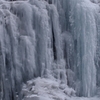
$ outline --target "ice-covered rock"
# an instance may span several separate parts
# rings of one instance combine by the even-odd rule
[[[55,79],[55,80],[44,78],[36,78],[36,79],[28,81],[26,85],[25,83],[23,86],[22,92],[23,96],[23,100],[65,100],[65,99],[70,97],[71,96],[75,96],[75,91],[71,88],[70,88],[65,84],[63,84]]]

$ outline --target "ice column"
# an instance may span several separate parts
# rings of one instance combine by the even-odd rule
[[[71,15],[70,17],[71,27],[74,38],[75,45],[76,51],[75,49],[76,56],[75,58],[76,60],[77,76],[81,82],[81,86],[80,95],[87,96],[89,97],[94,95],[95,94],[96,84],[96,70],[94,60],[96,48],[96,24],[95,20],[96,12],[97,11],[95,5],[90,2],[91,1],[85,0],[71,0],[70,5],[71,3],[71,10],[70,15]]]

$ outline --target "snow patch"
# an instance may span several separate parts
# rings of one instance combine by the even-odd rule
[[[68,100],[66,99],[71,97],[69,96],[75,96],[75,91],[71,88],[69,88],[66,84],[62,84],[55,79],[55,80],[48,79],[44,78],[39,78],[41,77],[37,78],[33,80],[28,81],[27,83],[23,85],[22,93],[24,97],[23,100]]]

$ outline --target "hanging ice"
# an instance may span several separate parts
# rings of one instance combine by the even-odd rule
[[[74,41],[75,45],[74,45],[76,49],[75,51],[76,55],[75,59],[76,59],[76,69],[77,76],[81,82],[81,86],[80,95],[89,96],[93,96],[95,94],[96,88],[96,69],[94,60],[96,52],[96,35],[97,31],[96,26],[96,16],[97,12],[96,5],[91,3],[90,1],[82,0],[76,0],[78,1],[71,0],[71,13],[70,20],[72,24],[71,29],[72,32],[74,36]],[[73,5],[72,3],[73,1]]]
[[[100,70],[100,67],[95,66],[95,59],[96,57],[98,64],[99,62],[96,55],[98,50],[96,46],[97,44],[97,32],[99,37],[99,32],[97,28],[99,27],[99,23],[97,23],[98,17],[99,16],[98,11],[98,7],[97,3],[100,1],[96,0],[92,0],[92,2],[89,0],[28,0],[30,1],[22,0],[24,1],[18,0],[14,1],[6,0],[8,1],[1,0],[0,3],[0,97],[4,100],[16,100],[16,95],[18,95],[18,99],[20,100],[22,99],[21,92],[22,83],[25,83],[27,80],[36,78],[37,77],[43,77],[51,79],[55,78],[59,83],[68,85],[76,90],[78,96],[95,96],[96,88],[99,83],[98,77],[97,80],[95,76],[99,77],[99,71],[96,71],[96,68]],[[96,82],[97,81],[97,86]]]

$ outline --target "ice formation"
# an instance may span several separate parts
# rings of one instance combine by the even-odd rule
[[[72,88],[76,91],[76,96],[81,96],[90,97],[96,95],[97,90],[100,85],[100,52],[99,54],[100,48],[100,20],[99,16],[100,16],[99,0],[17,0],[13,1],[9,0],[0,0],[0,96],[1,100],[22,100],[23,96],[22,95],[22,85],[31,79],[36,79],[37,77],[41,77],[39,81],[43,81],[45,84],[45,81],[49,81],[49,79],[54,80],[59,83],[64,84]],[[60,94],[62,91],[57,87]],[[49,84],[49,83],[45,85],[47,86]],[[43,79],[46,78],[47,80]],[[64,98],[61,99],[64,100]],[[66,94],[61,94],[64,95]]]
[[[66,100],[71,96],[75,96],[75,91],[71,88],[69,88],[66,84],[62,84],[58,82],[55,80],[43,78],[36,78],[36,79],[28,81],[27,83],[23,85],[22,93],[21,93],[24,98],[22,99],[25,100],[31,100],[29,99],[35,100],[36,97],[36,100],[39,98],[39,100],[43,100],[41,99],[46,100]]]

